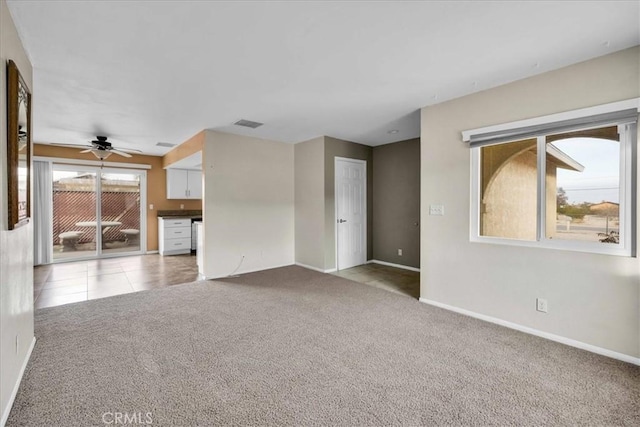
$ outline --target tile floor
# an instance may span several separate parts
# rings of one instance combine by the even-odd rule
[[[197,280],[196,256],[187,255],[173,256],[143,255],[95,260],[60,263],[34,267],[34,303],[36,309],[150,289],[154,289]],[[367,264],[341,271],[335,274],[348,279],[419,299],[420,273],[377,264]]]
[[[420,273],[408,270],[377,264],[367,264],[359,266],[333,273],[342,277],[365,284],[389,291],[409,296],[418,299],[420,295]]]
[[[197,280],[197,272],[196,257],[189,255],[169,256],[144,255],[116,258],[60,263],[34,267],[34,303],[36,309],[144,290],[164,287]]]

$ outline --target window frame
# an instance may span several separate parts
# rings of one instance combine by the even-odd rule
[[[620,225],[620,241],[618,245],[574,240],[551,239],[546,237],[546,136],[560,133],[551,129],[553,124],[569,119],[584,118],[602,113],[621,111],[629,108],[630,104],[638,111],[640,107],[640,98],[632,100],[579,110],[538,118],[463,132],[463,141],[469,141],[475,135],[513,130],[531,125],[549,125],[550,129],[547,133],[543,130],[536,134],[537,175],[536,240],[525,240],[481,235],[481,150],[483,146],[506,144],[519,141],[521,137],[515,137],[511,140],[498,139],[496,143],[487,142],[479,146],[471,147],[470,166],[471,173],[470,182],[470,241],[476,243],[484,243],[563,250],[630,257],[636,257],[636,207],[637,119],[633,122],[613,122],[608,125],[617,125],[620,138],[620,157],[619,161],[620,183],[619,217]],[[604,124],[600,123],[596,125],[580,127],[581,130],[600,128]]]

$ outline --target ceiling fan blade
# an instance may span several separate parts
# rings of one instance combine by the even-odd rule
[[[132,157],[132,155],[122,151],[115,149],[110,149],[112,150],[107,150],[109,151],[124,157],[128,157],[128,158]]]
[[[117,147],[119,148],[114,148],[120,151],[124,152],[141,153],[139,154],[143,153],[142,151],[137,149],[121,148]]]
[[[94,151],[93,149],[87,149],[85,150],[79,152],[81,153],[86,153]]]
[[[51,143],[50,145],[72,148],[82,148],[87,147],[91,148],[92,147],[91,145],[83,144],[73,144],[55,143]]]

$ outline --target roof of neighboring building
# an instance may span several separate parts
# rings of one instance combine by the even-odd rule
[[[619,206],[619,203],[612,202],[608,201],[602,201],[602,202],[595,204],[592,205],[591,204],[590,209],[597,209],[601,207],[615,206]]]
[[[553,158],[553,163],[558,167],[564,169],[572,170],[582,172],[585,167],[567,154],[552,144],[547,144],[547,158],[549,161],[549,156]]]

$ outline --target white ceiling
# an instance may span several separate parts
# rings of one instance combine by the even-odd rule
[[[154,146],[159,141],[179,144],[202,129],[213,129],[294,143],[326,135],[376,146],[419,136],[418,108],[640,44],[640,9],[638,1],[406,2],[336,2],[26,1],[8,0],[9,8],[34,68],[34,141],[45,143],[84,143],[97,134],[107,134],[117,147],[140,149],[149,154],[163,154],[170,149]],[[230,125],[241,118],[266,123],[254,130]]]

